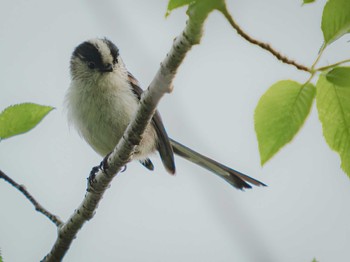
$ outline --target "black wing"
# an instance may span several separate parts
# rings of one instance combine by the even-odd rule
[[[157,147],[163,164],[169,173],[174,174],[175,170],[174,153],[167,134],[158,111],[156,111],[153,116],[151,123],[156,131],[158,138],[158,142]],[[128,73],[129,80],[132,87],[132,90],[140,101],[143,91],[140,87],[138,82],[132,74]],[[149,159],[146,160],[150,161]]]

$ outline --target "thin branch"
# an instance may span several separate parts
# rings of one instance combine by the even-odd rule
[[[58,237],[53,247],[47,256],[42,261],[61,261],[78,232],[85,222],[92,218],[99,203],[112,180],[125,164],[129,162],[131,154],[135,148],[140,142],[142,135],[147,125],[150,121],[156,109],[157,105],[164,94],[172,92],[172,82],[175,76],[177,70],[185,56],[192,46],[198,43],[201,39],[203,26],[205,20],[211,10],[207,10],[207,12],[203,12],[203,6],[200,13],[194,6],[187,11],[190,17],[182,34],[175,39],[172,47],[166,58],[162,62],[159,70],[147,90],[143,93],[138,110],[136,114],[125,132],[123,137],[118,143],[116,147],[106,161],[107,165],[105,172],[99,171],[96,176],[93,186],[88,186],[88,191],[79,207],[74,212],[72,216],[59,228]]]
[[[331,64],[327,66],[320,67],[315,69],[315,71],[324,71],[337,66],[342,64],[349,63],[350,61],[350,59],[345,59],[347,60],[343,60],[333,64]]]
[[[318,53],[318,55],[316,59],[312,65],[311,67],[311,71],[314,75],[315,70],[314,70],[317,64],[320,60],[325,50],[326,46],[326,45],[323,44],[321,48]]]
[[[292,65],[296,67],[297,69],[308,72],[311,72],[312,70],[306,66],[300,64],[295,61],[290,59],[276,50],[270,46],[270,44],[262,42],[253,38],[243,31],[239,26],[234,20],[230,13],[228,11],[225,5],[223,8],[219,10],[225,17],[228,20],[231,25],[237,32],[242,37],[249,42],[262,48],[269,52],[276,57],[276,58],[284,63]]]
[[[58,227],[59,227],[64,223],[55,215],[54,215],[47,210],[40,204],[38,202],[26,189],[24,186],[19,184],[12,179],[3,172],[0,169],[0,177],[17,189],[34,205],[36,211],[43,214],[45,216],[51,221]]]

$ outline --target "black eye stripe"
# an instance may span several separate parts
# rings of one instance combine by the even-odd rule
[[[119,55],[119,50],[115,44],[106,38],[103,39],[103,40],[107,45],[113,58],[113,62],[115,63],[119,60],[117,60]]]
[[[89,42],[84,42],[77,47],[76,48],[73,53],[73,57],[79,57],[84,61],[89,62],[93,62],[98,68],[98,66],[102,66],[103,64],[101,53],[99,51],[96,46]]]

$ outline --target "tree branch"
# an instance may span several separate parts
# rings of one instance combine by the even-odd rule
[[[347,60],[343,60],[336,63],[321,67],[315,69],[315,71],[324,71],[335,67],[345,63],[349,63],[350,61],[350,59],[345,59]]]
[[[207,9],[199,4],[190,6],[188,11],[189,17],[185,28],[181,35],[174,40],[172,48],[163,61],[156,75],[147,90],[143,93],[138,110],[136,114],[124,134],[124,135],[106,161],[107,165],[105,172],[99,171],[96,176],[96,179],[92,186],[88,186],[87,192],[82,202],[67,221],[59,228],[58,237],[52,249],[42,261],[61,261],[78,232],[85,222],[92,218],[99,203],[112,180],[121,169],[125,165],[129,162],[133,151],[140,142],[143,133],[147,125],[150,121],[156,109],[158,103],[164,94],[172,92],[172,82],[175,76],[177,70],[187,53],[193,45],[198,44],[201,38],[204,21],[212,10]]]
[[[17,189],[34,205],[36,211],[43,214],[45,216],[50,220],[58,227],[59,227],[64,223],[55,215],[54,215],[47,210],[40,204],[39,204],[33,196],[28,192],[24,186],[19,184],[12,179],[3,172],[0,169],[0,177]]]
[[[297,69],[308,72],[312,72],[312,70],[306,66],[300,64],[295,61],[290,59],[274,49],[270,45],[270,44],[262,42],[253,38],[243,31],[239,26],[234,20],[230,13],[228,11],[225,5],[223,8],[219,10],[223,14],[230,24],[237,32],[242,37],[249,42],[262,48],[269,52],[276,57],[276,58],[284,63],[292,65],[296,67]]]

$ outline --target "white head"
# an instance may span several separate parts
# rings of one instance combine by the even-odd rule
[[[109,40],[105,38],[101,39],[100,38],[96,38],[84,42],[75,48],[71,58],[70,65],[70,69],[72,80],[97,80],[101,77],[105,76],[119,68],[123,71],[126,70],[124,65],[119,55],[119,49]]]

